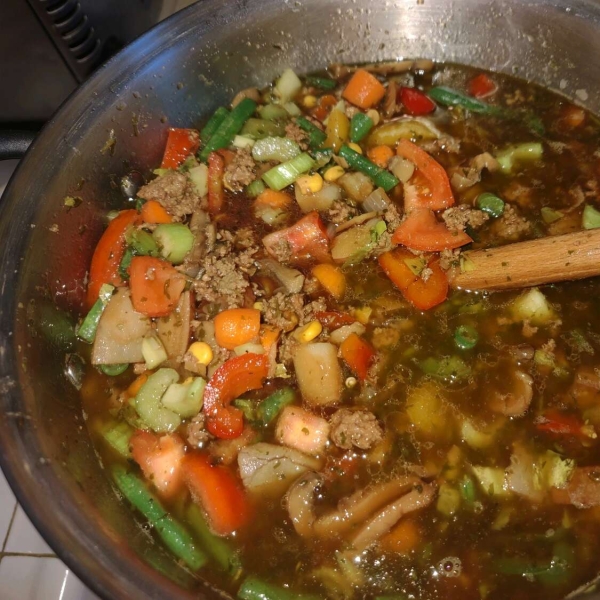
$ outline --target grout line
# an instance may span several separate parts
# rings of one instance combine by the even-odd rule
[[[14,552],[2,552],[0,555],[1,558],[12,557],[35,558],[59,558],[55,554],[47,553],[40,553],[38,554],[34,553]]]
[[[11,532],[12,526],[14,522],[17,510],[18,504],[15,500],[13,510],[9,524],[4,541],[3,540],[2,548],[0,552],[0,563],[4,555],[4,549],[6,548],[10,532]]]

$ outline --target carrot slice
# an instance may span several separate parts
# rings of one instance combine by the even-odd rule
[[[154,200],[149,200],[142,205],[141,212],[141,217],[144,222],[150,224],[164,224],[172,222],[172,217],[160,203]]]
[[[118,216],[111,221],[96,246],[92,259],[89,274],[89,281],[86,299],[86,304],[89,309],[97,299],[102,285],[107,283],[116,286],[125,285],[119,273],[119,268],[125,249],[125,233],[130,227],[139,222],[140,218],[136,210],[131,209],[120,212]]]
[[[183,461],[183,476],[195,502],[202,506],[206,514],[211,527],[216,534],[224,536],[232,534],[247,524],[251,514],[250,505],[245,493],[231,471],[224,467],[212,465],[207,455],[193,453],[187,455]]]
[[[367,109],[377,104],[385,96],[385,88],[372,74],[363,69],[358,69],[353,75],[342,94],[343,98],[360,108]]]
[[[198,131],[191,129],[170,128],[169,131],[162,162],[160,168],[167,169],[177,169],[185,159],[190,155],[195,153],[199,147],[200,140]]]
[[[231,309],[220,312],[214,319],[215,329],[215,338],[218,345],[232,351],[236,347],[249,342],[258,336],[260,329],[260,318],[261,314],[259,310],[248,308],[239,308],[235,309]]]
[[[444,168],[427,153],[414,143],[406,139],[402,139],[398,144],[396,150],[397,155],[408,160],[414,164],[417,170],[415,175],[420,175],[425,181],[425,185],[419,185],[419,179],[413,175],[409,186],[405,186],[405,208],[408,212],[413,208],[428,208],[434,210],[439,210],[453,206],[455,202],[448,177]]]
[[[332,297],[338,301],[342,300],[345,294],[347,285],[346,277],[340,267],[326,263],[315,265],[312,270],[312,274]]]
[[[132,259],[129,271],[130,275],[130,285],[132,301],[135,310],[150,317],[156,317],[167,316],[174,310],[185,287],[185,277],[180,273],[168,262],[157,258],[146,256],[137,256]]]
[[[380,545],[383,550],[396,553],[403,555],[408,555],[417,547],[422,538],[420,529],[416,522],[409,517],[405,517],[387,534],[381,538]]]
[[[255,206],[268,206],[274,208],[287,208],[291,203],[292,199],[290,195],[284,192],[266,189],[257,196],[254,202]]]
[[[387,168],[388,164],[390,160],[394,155],[392,150],[389,146],[381,145],[367,149],[367,154],[368,158],[378,166],[382,168]]]
[[[412,210],[397,228],[392,237],[392,243],[401,244],[414,250],[431,252],[457,248],[473,241],[466,232],[451,232],[444,223],[437,220],[434,213],[426,207]]]

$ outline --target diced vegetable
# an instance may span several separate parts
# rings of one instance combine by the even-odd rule
[[[323,144],[325,146],[334,150],[334,152],[338,152],[343,144],[348,140],[350,131],[350,122],[345,113],[337,108],[334,108],[329,115],[326,126],[326,132],[327,136]]]
[[[274,89],[275,93],[280,99],[282,103],[287,102],[295,97],[302,88],[302,82],[291,68],[286,68],[276,83]]]
[[[292,388],[286,387],[275,392],[259,403],[256,410],[256,414],[257,418],[262,425],[265,426],[269,425],[278,415],[283,408],[294,402],[295,398],[295,393]]]
[[[587,230],[591,229],[600,228],[600,211],[596,210],[592,205],[586,204],[583,211],[582,220],[582,227]]]
[[[398,95],[408,114],[415,116],[420,116],[429,114],[435,111],[436,107],[435,103],[424,93],[414,88],[404,87],[404,86],[400,88]]]
[[[277,422],[275,437],[282,445],[292,448],[309,455],[318,455],[324,450],[328,440],[330,429],[329,423],[324,419],[298,406],[287,406],[282,410]]]
[[[461,358],[455,355],[450,355],[452,356],[439,358],[435,357],[430,357],[420,362],[419,365],[423,372],[435,378],[448,383],[455,382],[461,382],[467,380],[471,374],[471,369]]]
[[[504,213],[505,204],[503,200],[497,196],[488,192],[486,192],[479,195],[476,200],[476,206],[481,210],[485,212],[495,219],[499,217]]]
[[[104,310],[111,298],[115,288],[109,284],[103,284],[100,288],[98,298],[80,325],[77,330],[77,337],[88,343],[93,343],[95,338],[99,322]]]
[[[166,408],[174,412],[183,418],[189,418],[198,414],[202,408],[204,391],[207,382],[202,377],[195,377],[188,380],[181,384],[177,383],[172,383],[167,389],[161,400],[162,405]]]
[[[130,267],[130,278],[131,298],[136,311],[151,317],[159,317],[169,315],[176,306],[185,287],[185,277],[177,271],[166,261],[152,257],[139,256],[133,258]]]
[[[177,265],[183,262],[185,257],[192,249],[194,242],[194,236],[188,227],[181,223],[171,223],[167,224],[161,224],[156,227],[152,235],[160,248],[160,255],[173,264]]]
[[[509,308],[513,318],[523,321],[527,320],[533,325],[543,325],[557,319],[556,313],[542,292],[537,288],[533,288],[523,293],[514,300]]]
[[[254,144],[252,148],[252,157],[258,162],[274,161],[282,163],[290,160],[299,155],[301,152],[299,145],[294,141],[288,138],[282,137],[265,137]]]
[[[485,73],[481,73],[469,81],[468,86],[469,94],[479,99],[492,95],[497,91],[498,87],[494,81]]]
[[[546,206],[541,208],[541,215],[544,223],[549,224],[553,223],[563,218],[564,214],[563,212],[555,210]]]
[[[377,104],[384,96],[386,91],[383,85],[370,73],[363,69],[357,69],[343,91],[342,96],[351,103],[363,109],[367,109]]]
[[[384,145],[394,148],[400,139],[407,139],[415,142],[435,140],[441,135],[433,125],[424,119],[404,117],[385,123],[375,128],[367,138],[367,145],[370,147]]]
[[[246,525],[251,515],[250,506],[243,490],[239,485],[233,473],[224,467],[212,465],[208,456],[196,453],[189,453],[183,460],[183,477],[194,499],[205,511],[211,528],[215,533],[222,536],[229,535]]]
[[[490,428],[480,429],[475,427],[471,421],[467,419],[463,419],[461,426],[461,437],[467,444],[473,448],[479,449],[491,446],[495,439],[495,428]]]
[[[148,200],[143,205],[140,212],[143,222],[148,224],[167,223],[172,223],[172,218],[162,205],[158,202],[154,200]]]
[[[316,192],[304,193],[297,184],[295,187],[295,198],[303,213],[308,213],[314,211],[324,211],[329,209],[335,201],[341,199],[341,188],[336,184],[324,182],[320,190]]]
[[[275,137],[285,135],[285,126],[283,123],[270,121],[263,119],[250,118],[248,119],[240,132],[242,136],[257,140],[270,136]]]
[[[330,294],[339,302],[343,299],[346,289],[346,278],[343,272],[339,268],[334,265],[325,263],[314,266],[312,270],[312,274],[326,290]]]
[[[339,151],[339,155],[347,161],[350,167],[367,175],[373,180],[376,186],[383,188],[386,192],[390,190],[399,183],[398,179],[388,171],[379,167],[367,158],[344,144]]]
[[[263,106],[259,106],[258,111],[261,118],[270,121],[286,120],[289,118],[289,114],[287,110],[282,106],[277,104],[268,104]]]
[[[363,202],[372,192],[374,187],[371,178],[362,172],[347,172],[336,181],[336,184],[342,187],[349,198],[357,202]]]
[[[259,196],[263,192],[267,189],[262,180],[258,179],[247,186],[245,191],[247,195],[251,198],[255,198]]]
[[[350,141],[355,143],[360,141],[368,135],[374,124],[372,119],[364,113],[358,112],[352,118],[350,124]]]
[[[337,105],[338,101],[336,97],[330,94],[319,97],[318,106],[312,111],[312,115],[320,121],[323,122],[327,117],[330,111],[330,109]]]
[[[505,496],[508,492],[508,491],[505,479],[505,473],[503,469],[483,466],[474,466],[472,468],[473,473],[482,489],[487,495],[494,496]]]
[[[409,390],[406,402],[406,411],[410,420],[418,431],[427,437],[440,440],[447,439],[451,431],[451,422],[449,418],[450,415],[440,388],[430,382],[427,382]]]
[[[461,349],[466,350],[474,348],[477,344],[479,336],[477,330],[473,327],[469,325],[460,325],[455,329],[454,338],[455,344]]]
[[[298,117],[296,120],[297,125],[302,129],[309,134],[309,144],[311,148],[317,148],[321,147],[327,138],[327,134],[308,120],[306,117]]]
[[[459,491],[447,483],[444,483],[439,486],[438,497],[436,507],[438,511],[447,516],[450,516],[454,514],[459,510],[461,502],[461,495]]]
[[[225,107],[219,107],[211,117],[204,127],[201,131],[200,136],[202,143],[205,146],[226,117],[228,116],[229,112]]]
[[[558,435],[569,435],[580,438],[588,437],[589,432],[583,421],[579,416],[555,409],[547,409],[541,416],[536,419],[536,428],[541,431],[547,432]]]
[[[125,234],[129,228],[139,222],[140,216],[136,210],[131,209],[120,212],[109,224],[95,248],[90,267],[86,303],[87,307],[91,308],[98,298],[100,289],[103,284],[110,284],[117,287],[123,285],[123,280],[119,274],[119,268],[125,249]]]
[[[354,373],[358,376],[361,381],[366,381],[369,369],[373,362],[375,357],[375,351],[369,343],[355,333],[352,333],[343,341],[340,347],[340,355]]]
[[[183,527],[168,514],[155,496],[148,491],[144,482],[137,476],[128,472],[121,466],[115,466],[112,470],[112,475],[118,488],[128,501],[148,519],[157,533],[169,549],[188,566],[194,570],[200,569],[207,561],[206,555],[199,549],[190,535]]]
[[[534,162],[541,159],[543,155],[543,147],[541,143],[537,142],[531,142],[509,147],[496,154],[496,158],[499,164],[501,173],[511,174],[516,164]]]
[[[172,432],[179,426],[181,419],[177,414],[162,405],[161,400],[169,386],[179,380],[179,375],[175,370],[168,368],[161,368],[151,375],[143,385],[134,400],[134,405],[137,412],[146,425],[156,432]]]
[[[111,421],[113,420],[101,424],[99,429],[102,436],[107,443],[118,453],[125,458],[131,458],[130,441],[132,435],[134,431],[125,421]]]
[[[200,138],[198,132],[193,129],[183,129],[171,128],[168,133],[168,137],[161,165],[162,169],[177,169],[189,155],[195,154],[199,147],[200,143]]]
[[[240,103],[235,106],[230,113],[226,115],[210,138],[206,143],[199,155],[200,160],[206,161],[211,153],[222,148],[225,148],[231,144],[235,135],[240,132],[244,124],[252,115],[255,112],[257,103],[249,98],[244,98]]]
[[[306,84],[312,86],[320,88],[324,90],[332,90],[337,86],[336,81],[325,77],[310,76],[305,78]]]
[[[298,176],[311,170],[314,165],[314,161],[310,155],[306,153],[301,153],[293,158],[272,168],[261,176],[263,180],[272,190],[279,191],[295,182]]]
[[[167,353],[160,339],[155,335],[152,334],[144,337],[142,344],[142,354],[148,370],[153,370],[168,359]]]
[[[337,348],[331,343],[311,343],[299,346],[295,351],[293,358],[294,366],[301,394],[305,402],[313,406],[324,406],[334,404],[340,400],[342,389],[342,373],[337,356]]]
[[[472,112],[487,115],[491,115],[496,116],[502,114],[502,108],[488,104],[480,100],[468,96],[450,88],[441,86],[431,88],[427,94],[437,102],[445,106],[459,106]]]
[[[218,344],[222,347],[232,350],[236,347],[258,338],[260,327],[260,321],[261,315],[260,310],[245,308],[239,308],[235,309],[231,309],[220,312],[214,319],[215,325],[215,337]]]
[[[243,581],[238,591],[237,597],[241,600],[319,600],[320,596],[317,596],[304,593],[296,593],[273,584],[264,581],[255,576],[250,576]]]
[[[268,373],[269,363],[267,355],[245,354],[228,360],[216,370],[205,389],[203,411],[207,418],[207,429],[218,438],[229,439],[239,437],[243,430],[243,417],[241,411],[230,406],[231,401],[250,390],[261,388]]]

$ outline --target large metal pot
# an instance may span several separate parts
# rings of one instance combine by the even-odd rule
[[[115,495],[90,444],[77,394],[63,376],[64,357],[36,337],[35,314],[48,297],[64,308],[77,308],[84,275],[106,210],[119,206],[123,198],[115,182],[131,168],[146,172],[159,162],[167,126],[197,124],[239,88],[267,83],[288,65],[301,72],[324,68],[332,61],[372,61],[417,56],[476,65],[525,77],[571,96],[597,112],[600,108],[600,4],[591,0],[496,1],[492,0],[401,0],[373,3],[366,0],[229,0],[206,0],[179,13],[139,39],[99,71],[63,107],[31,147],[6,192],[1,211],[0,288],[3,292],[0,313],[0,463],[21,504],[53,549],[99,595],[106,598],[216,598],[219,593],[190,577],[136,524],[129,509]],[[80,207],[67,211],[62,200],[68,195],[84,198]]]

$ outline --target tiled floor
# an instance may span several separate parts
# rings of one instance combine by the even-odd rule
[[[90,591],[86,587],[54,554],[32,525],[17,502],[0,470],[0,600],[97,600],[97,596]],[[0,161],[0,197],[10,175],[16,166],[17,161]]]

